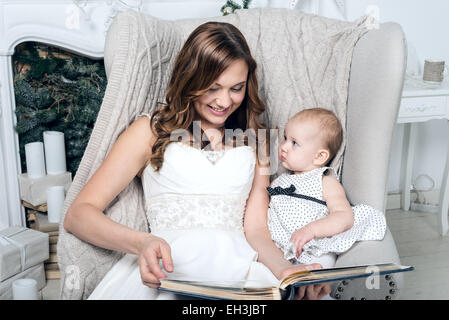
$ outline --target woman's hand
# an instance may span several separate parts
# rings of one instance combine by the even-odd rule
[[[331,288],[329,284],[322,283],[324,284],[309,285],[307,286],[301,286],[295,296],[295,300],[318,300],[322,298],[331,292]],[[281,274],[281,279],[282,279],[291,274],[295,272],[310,270],[320,269],[323,267],[319,264],[315,263],[308,265],[298,265],[289,267],[283,270]]]
[[[162,270],[159,264],[159,260],[162,259],[164,269],[168,272],[173,272],[173,264],[171,254],[171,250],[169,244],[163,239],[154,235],[148,234],[148,236],[144,238],[140,247],[138,261],[141,277],[143,284],[156,289],[160,283],[159,279],[168,277]]]

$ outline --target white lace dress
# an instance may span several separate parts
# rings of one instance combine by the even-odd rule
[[[255,281],[261,286],[278,284],[278,280],[263,264],[256,262],[257,254],[246,241],[243,231],[243,218],[246,202],[253,182],[255,163],[255,153],[251,147],[243,146],[218,152],[200,150],[178,142],[172,142],[166,148],[163,165],[159,172],[155,172],[150,165],[142,173],[142,183],[145,195],[147,216],[152,233],[165,239],[170,244],[174,267],[174,272],[165,274],[170,278],[210,281],[236,282],[249,281],[254,285]],[[89,299],[173,299],[177,296],[147,287],[142,283],[136,255],[127,254],[114,265],[94,290]]]

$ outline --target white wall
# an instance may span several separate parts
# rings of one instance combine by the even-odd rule
[[[346,0],[346,11],[348,20],[352,21],[365,13],[367,6],[372,5],[378,6],[380,22],[394,21],[401,25],[407,38],[408,45],[414,47],[419,58],[421,71],[425,58],[442,58],[449,64],[449,38],[447,34],[449,27],[449,20],[447,16],[449,12],[449,1],[444,0]],[[419,124],[418,137],[415,155],[412,180],[421,174],[428,174],[435,182],[435,188],[440,188],[449,141],[449,128],[445,120],[436,120]],[[400,190],[400,165],[403,131],[403,125],[397,125],[394,135],[389,174],[388,187],[388,192],[396,192]]]

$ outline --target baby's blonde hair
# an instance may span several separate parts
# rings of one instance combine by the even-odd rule
[[[324,141],[324,147],[329,151],[330,155],[328,160],[328,164],[331,161],[338,151],[342,143],[343,137],[343,130],[340,121],[332,111],[321,108],[312,108],[310,109],[305,109],[295,114],[291,119],[294,120],[315,120],[321,128],[320,132],[322,137]]]

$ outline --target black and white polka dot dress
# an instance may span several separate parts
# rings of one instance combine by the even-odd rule
[[[352,206],[354,217],[354,224],[351,229],[331,237],[313,239],[305,244],[301,254],[297,259],[289,241],[293,232],[318,219],[325,217],[329,213],[322,196],[322,175],[329,167],[324,167],[300,174],[283,174],[273,181],[269,189],[271,197],[268,212],[268,227],[274,242],[284,253],[284,257],[292,262],[307,263],[314,263],[314,257],[319,257],[327,253],[334,253],[339,254],[348,250],[356,241],[369,240],[383,240],[386,228],[386,220],[382,212],[368,205],[358,205]],[[309,199],[300,198],[298,194],[313,198]]]

